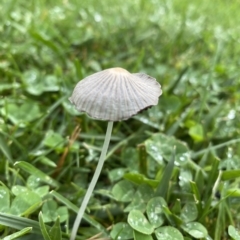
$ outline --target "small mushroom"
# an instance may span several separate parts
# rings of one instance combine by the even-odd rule
[[[85,78],[78,83],[69,99],[75,106],[78,111],[87,113],[91,117],[100,120],[107,120],[108,122],[107,130],[102,150],[96,170],[75,220],[70,239],[74,240],[76,236],[78,228],[86,208],[91,195],[96,184],[103,166],[110,140],[114,120],[116,121],[126,120],[143,110],[158,104],[158,99],[162,92],[160,84],[154,78],[142,73],[136,73],[132,74],[122,68],[117,67],[104,70],[91,75]]]

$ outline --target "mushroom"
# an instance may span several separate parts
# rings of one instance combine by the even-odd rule
[[[110,140],[114,120],[116,121],[126,120],[143,110],[158,104],[158,99],[162,92],[160,84],[154,78],[142,73],[133,73],[133,74],[122,68],[117,67],[104,70],[91,75],[78,82],[69,100],[73,103],[78,111],[87,113],[91,117],[100,120],[104,120],[108,121],[107,130],[101,154],[99,159],[98,164],[91,182],[82,203],[74,223],[70,240],[74,240],[76,236],[77,231],[91,195],[96,184],[103,166]]]

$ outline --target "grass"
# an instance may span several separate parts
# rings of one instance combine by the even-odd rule
[[[68,239],[77,212],[97,164],[107,123],[94,120],[76,111],[68,100],[76,83],[87,75],[109,67],[120,66],[132,72],[144,72],[154,77],[161,83],[163,92],[158,105],[126,121],[115,123],[109,151],[105,165],[79,231],[77,239],[169,239],[174,237],[178,239],[240,239],[239,228],[240,219],[239,188],[240,166],[240,126],[239,103],[240,99],[239,42],[239,1],[184,1],[149,1],[137,0],[124,2],[119,0],[45,1],[2,0],[0,8],[0,30],[1,34],[0,59],[0,233],[1,239]]]

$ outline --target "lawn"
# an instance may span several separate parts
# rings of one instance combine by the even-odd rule
[[[160,97],[158,105],[136,115],[125,121],[114,122],[112,135],[104,167],[86,210],[77,235],[77,240],[105,240],[109,239],[134,240],[188,240],[195,239],[216,240],[227,239],[240,240],[240,133],[240,18],[239,14],[240,4],[238,0],[227,1],[221,0],[196,0],[191,2],[186,0],[133,0],[129,1],[111,0],[100,1],[94,0],[37,0],[33,1],[17,0],[0,0],[0,33],[1,37],[0,52],[0,238],[6,240],[14,239],[27,240],[52,240],[69,239],[75,218],[97,165],[105,136],[107,122],[93,119],[75,109],[68,99],[77,83],[91,74],[111,67],[122,67],[132,73],[141,72],[154,77],[161,84],[163,93]]]

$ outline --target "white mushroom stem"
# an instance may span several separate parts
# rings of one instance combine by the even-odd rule
[[[103,146],[101,154],[99,159],[98,164],[91,182],[88,188],[84,198],[81,206],[78,212],[77,216],[75,220],[71,234],[70,240],[75,240],[79,226],[80,224],[86,208],[90,198],[97,182],[103,166],[108,148],[111,136],[113,124],[112,120],[108,122],[107,130]]]

